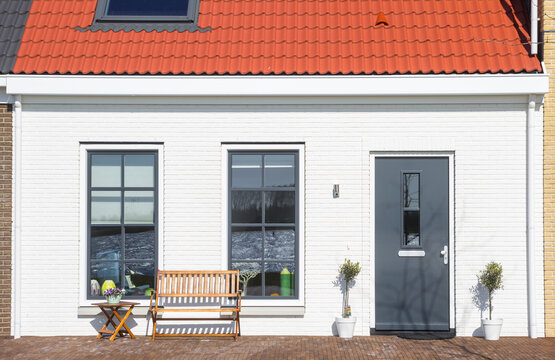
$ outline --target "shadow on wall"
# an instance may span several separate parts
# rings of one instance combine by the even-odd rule
[[[476,284],[469,289],[472,294],[472,301],[474,305],[480,310],[480,323],[482,318],[487,317],[488,303],[488,290],[476,280]],[[484,337],[483,331],[481,326],[473,331],[472,336],[480,337]]]

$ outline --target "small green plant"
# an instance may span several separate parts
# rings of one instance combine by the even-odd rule
[[[502,274],[503,270],[500,264],[492,261],[486,265],[485,269],[481,271],[477,276],[478,280],[482,285],[488,289],[489,295],[489,318],[491,321],[492,315],[492,295],[496,290],[503,289],[502,278]]]
[[[350,285],[353,280],[358,276],[361,270],[361,267],[359,262],[354,263],[347,259],[345,259],[345,262],[341,265],[339,269],[339,273],[344,279],[346,283],[345,294],[345,308],[343,313],[343,317],[350,317],[349,292]]]

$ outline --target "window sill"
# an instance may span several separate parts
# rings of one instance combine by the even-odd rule
[[[240,314],[242,316],[303,316],[305,312],[305,306],[242,306]],[[78,311],[78,316],[96,316],[102,314],[101,310],[96,306],[79,306]],[[136,316],[147,316],[149,307],[140,305],[141,306],[135,306],[132,313]]]

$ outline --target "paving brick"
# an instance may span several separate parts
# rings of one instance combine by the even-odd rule
[[[504,337],[497,341],[487,341],[481,338],[459,337],[447,340],[407,340],[392,336],[374,336],[356,337],[351,340],[345,340],[335,337],[249,337],[241,337],[236,341],[225,339],[208,339],[188,338],[166,339],[152,341],[150,337],[138,336],[133,340],[125,337],[110,343],[107,339],[98,340],[94,337],[24,337],[17,340],[0,339],[1,358],[10,359],[105,359],[115,357],[120,360],[131,359],[223,359],[227,360],[240,359],[262,359],[266,360],[281,359],[371,359],[518,359],[551,360],[555,351],[555,339],[537,339]]]

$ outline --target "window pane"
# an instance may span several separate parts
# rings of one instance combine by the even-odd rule
[[[125,226],[125,255],[126,259],[154,259],[155,253],[155,236],[154,227],[151,226],[147,227],[139,227],[135,226],[133,227]]]
[[[265,270],[265,296],[294,296],[295,282],[295,267],[294,262],[281,262],[279,263],[266,263]]]
[[[259,263],[240,262],[236,262],[231,265],[232,269],[240,269],[240,276],[241,290],[243,290],[242,296],[262,296],[262,284],[261,267]]]
[[[419,200],[420,190],[419,186],[420,178],[420,174],[404,174],[404,183],[403,187],[404,199],[404,207],[409,208],[419,208]]]
[[[231,246],[232,260],[262,260],[262,230],[258,227],[232,227]]]
[[[420,211],[404,211],[404,246],[420,246]]]
[[[159,0],[155,1],[151,0],[110,0],[107,9],[107,15],[124,16],[186,16],[187,14],[188,0]]]
[[[261,192],[253,191],[232,191],[231,198],[231,206],[232,210],[231,219],[232,223],[262,223],[261,194]]]
[[[295,223],[295,191],[281,191],[279,192],[265,192],[265,221],[268,223]]]
[[[91,155],[91,187],[121,187],[121,155]]]
[[[262,186],[262,155],[232,155],[232,188],[257,188]]]
[[[266,259],[273,260],[281,260],[283,259],[294,260],[295,254],[295,229],[293,228],[266,227],[265,232],[264,255]]]
[[[99,262],[97,263],[92,263],[90,271],[91,285],[91,296],[104,296],[100,292],[101,287],[106,280],[112,280],[116,285],[116,287],[121,288],[120,271],[121,262]],[[99,286],[98,290],[96,287],[97,283]]]
[[[295,159],[294,155],[265,155],[264,180],[264,186],[272,186],[291,187],[295,186]]]
[[[134,263],[125,263],[125,284],[126,296],[144,296],[147,289],[154,289],[154,275],[155,271],[153,262],[138,262]]]
[[[90,255],[92,259],[119,260],[121,257],[121,227],[92,227],[91,232]]]
[[[126,191],[125,194],[124,214],[125,224],[154,224],[154,191]]]
[[[124,182],[126,187],[154,187],[154,155],[124,155]]]
[[[121,192],[117,191],[91,191],[91,224],[119,224],[121,221]]]

